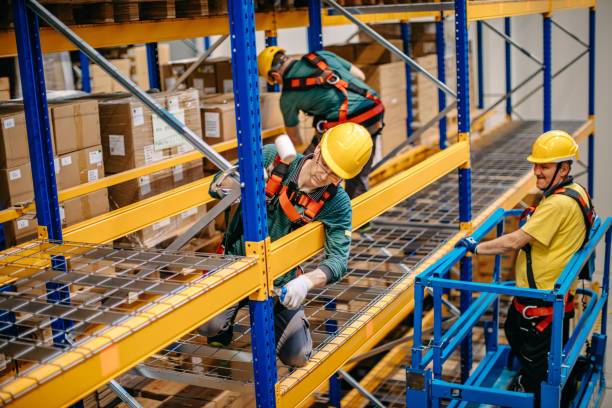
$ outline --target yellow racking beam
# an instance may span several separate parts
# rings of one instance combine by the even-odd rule
[[[193,330],[234,303],[259,289],[261,284],[259,267],[249,259],[241,259],[232,265],[205,277],[154,305],[145,311],[139,312],[117,326],[106,329],[102,336],[95,337],[47,362],[35,367],[30,371],[0,387],[0,402],[16,407],[38,407],[47,406],[51,403],[55,406],[67,406],[79,400],[181,336]]]
[[[403,172],[385,181],[378,184],[367,192],[352,200],[353,212],[353,229],[357,228],[369,221],[460,166],[469,160],[469,146],[467,142],[459,142]],[[270,267],[272,276],[276,278],[319,252],[323,248],[324,232],[323,225],[319,222],[314,222],[272,243],[270,251],[273,261]]]

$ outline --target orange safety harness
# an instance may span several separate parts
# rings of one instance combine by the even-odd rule
[[[265,191],[268,202],[277,197],[281,208],[289,220],[297,227],[301,226],[313,221],[318,215],[326,203],[334,197],[337,191],[338,186],[334,184],[328,185],[322,194],[320,199],[316,200],[307,194],[300,191],[295,183],[291,182],[283,184],[288,174],[289,165],[281,161],[277,154],[273,164],[274,166],[266,183]],[[303,208],[303,213],[300,213],[295,206]]]
[[[581,248],[587,243],[589,238],[591,229],[595,221],[596,215],[588,192],[586,201],[579,192],[566,186],[574,183],[572,176],[567,179],[555,187],[544,193],[544,198],[548,197],[554,194],[559,194],[567,196],[575,200],[580,207],[586,227],[584,239]],[[524,305],[515,297],[513,304],[516,310],[526,319],[543,318],[535,327],[539,332],[543,331],[552,323],[553,317],[553,306]],[[537,289],[533,268],[531,250],[531,245],[529,243],[522,248],[526,255],[526,273],[530,288]],[[565,303],[564,312],[568,313],[574,310],[573,296],[568,293],[565,299]],[[535,212],[537,205],[527,207],[520,216],[521,221],[526,219]],[[581,279],[585,279],[589,272],[582,270],[579,276]]]
[[[316,129],[321,133],[341,123],[350,122],[359,124],[363,124],[384,112],[384,107],[380,98],[369,91],[341,78],[336,72],[331,69],[325,60],[315,53],[309,53],[301,58],[320,71],[320,75],[311,77],[287,78],[283,80],[283,89],[294,90],[306,90],[318,86],[324,86],[333,87],[344,95],[344,100],[339,109],[337,121],[320,120],[315,125]],[[348,115],[349,102],[348,95],[349,91],[356,93],[374,102],[374,106],[351,116]]]

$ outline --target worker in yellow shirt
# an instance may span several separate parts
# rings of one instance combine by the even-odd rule
[[[541,200],[537,206],[527,209],[524,214],[527,219],[524,225],[518,230],[489,241],[478,243],[471,237],[463,238],[457,245],[475,254],[494,255],[520,250],[515,267],[517,287],[551,290],[570,259],[586,243],[595,215],[590,198],[586,190],[574,181],[570,174],[573,160],[579,159],[579,148],[573,138],[564,131],[554,130],[543,134],[533,143],[531,155],[526,159],[533,164],[533,170],[537,180],[537,187],[543,192]],[[534,393],[538,402],[541,382],[546,380],[548,357],[551,342],[552,304],[534,299],[515,297],[509,308],[504,328],[512,353],[520,362],[521,370],[510,385],[510,390]],[[573,292],[566,300],[563,340],[564,344],[569,336],[569,321],[573,316]],[[565,387],[563,406],[571,395],[572,384]]]

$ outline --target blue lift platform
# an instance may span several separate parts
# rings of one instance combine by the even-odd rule
[[[521,296],[551,302],[553,306],[552,342],[548,360],[548,379],[541,384],[541,407],[559,407],[562,391],[576,365],[580,361],[579,387],[571,407],[600,407],[605,387],[604,365],[607,333],[606,326],[610,265],[610,250],[612,239],[612,217],[599,222],[590,240],[573,256],[557,281],[553,290],[540,290],[516,287],[514,283],[500,281],[500,255],[496,259],[491,282],[484,283],[450,279],[448,275],[452,267],[467,256],[465,248],[456,248],[419,275],[415,281],[414,337],[411,364],[407,369],[406,406],[411,407],[435,407],[443,404],[452,407],[482,406],[535,407],[534,394],[505,390],[516,373],[517,363],[510,355],[510,346],[498,344],[500,296]],[[566,345],[562,344],[564,299],[576,281],[583,266],[595,253],[595,249],[605,236],[604,268],[602,277],[595,275],[590,289],[578,289],[575,293],[583,298],[584,310],[576,320]],[[443,365],[467,338],[471,338],[473,329],[478,323],[484,327],[486,350],[485,356],[462,383],[447,382],[442,376]],[[443,331],[443,294],[449,290],[457,290],[470,296],[472,303],[449,328]],[[505,218],[519,215],[516,210],[506,211],[499,209],[471,235],[478,241],[495,228],[500,236],[503,232]],[[433,288],[434,331],[429,345],[423,344],[423,307],[426,288]],[[478,297],[472,297],[473,292],[481,293]]]

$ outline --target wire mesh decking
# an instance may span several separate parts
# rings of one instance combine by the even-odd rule
[[[309,320],[314,346],[314,354],[325,357],[322,352],[337,333],[360,317],[371,306],[387,294],[393,287],[453,236],[458,230],[458,210],[456,205],[458,193],[456,173],[445,177],[372,221],[367,231],[354,233],[348,272],[340,282],[312,291],[305,304],[305,313]],[[228,348],[208,347],[205,338],[193,333],[149,359],[139,372],[157,378],[168,379],[213,387],[238,388],[252,381],[248,312],[243,308],[236,320],[234,340]],[[474,213],[478,213],[490,206],[498,197],[532,169],[526,158],[532,142],[541,132],[541,121],[511,122],[481,148],[473,153],[473,182],[472,197]],[[573,133],[582,122],[558,122],[554,125]],[[316,257],[303,264],[305,271],[316,267],[320,258]],[[279,362],[279,381],[292,371]]]
[[[176,254],[153,250],[117,248],[76,243],[42,241],[15,248],[0,257],[0,267],[5,289],[0,295],[0,355],[3,359],[4,370],[1,387],[16,379],[31,379],[34,386],[41,381],[38,375],[30,377],[31,373],[43,365],[52,372],[59,372],[67,368],[65,361],[59,362],[68,353],[80,354],[79,358],[73,358],[70,364],[74,365],[144,327],[190,300],[203,294],[224,280],[215,278],[219,270],[232,271],[224,277],[239,273],[255,262],[248,258],[190,253]],[[48,299],[70,291],[71,302],[49,303]],[[64,321],[67,332],[59,330],[53,324],[60,320]],[[67,339],[58,344],[66,335]]]

